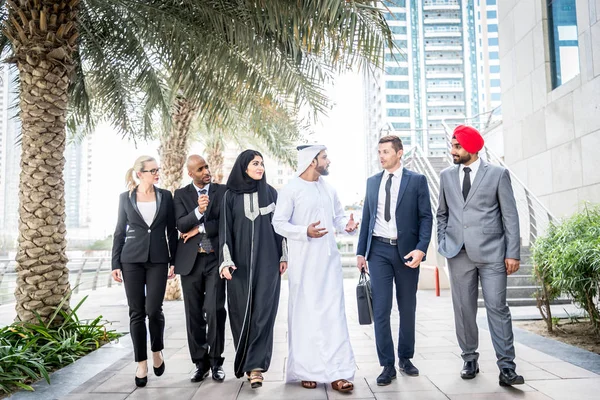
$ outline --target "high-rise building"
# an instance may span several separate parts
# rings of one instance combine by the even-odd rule
[[[370,175],[380,170],[376,155],[377,141],[382,135],[392,133],[401,137],[406,149],[418,144],[428,156],[437,157],[445,155],[447,151],[446,139],[442,124],[443,120],[465,121],[499,105],[499,79],[496,0],[391,0],[380,2],[385,9],[384,15],[391,29],[396,49],[385,49],[383,70],[366,76],[365,80],[367,169]]]
[[[18,88],[15,79],[17,71],[3,63],[0,67],[0,228],[3,233],[16,237],[18,231],[19,189],[21,149],[19,138],[21,131],[21,125],[17,115]],[[66,149],[65,154],[66,161],[64,173],[66,210],[66,223],[69,228],[83,228],[88,226],[90,221],[91,185],[91,146],[88,138],[81,141],[69,144]]]
[[[64,171],[65,190],[66,222],[67,228],[85,228],[90,226],[90,220],[92,165],[92,153],[89,137],[69,143],[66,147],[65,154],[66,161]]]
[[[18,97],[17,89],[15,83],[16,70],[3,63],[0,67],[0,188],[0,228],[5,235],[16,237],[18,229],[18,213],[19,203],[18,198],[21,148],[19,140],[20,130],[20,123],[18,119],[16,106]]]
[[[493,114],[482,116],[482,119],[501,119],[501,113],[497,110],[501,103],[500,70],[498,26],[498,0],[477,0],[475,7],[476,12],[477,38],[477,61],[479,102],[480,106],[479,113],[484,113],[496,110]]]

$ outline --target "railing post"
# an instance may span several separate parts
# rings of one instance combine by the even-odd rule
[[[534,243],[537,236],[537,229],[535,221],[535,216],[533,215],[534,211],[532,202],[530,194],[528,190],[524,190],[525,194],[528,208],[528,214],[530,230],[530,245]]]
[[[92,290],[96,290],[98,277],[104,260],[103,258],[100,258],[92,284]]]
[[[79,291],[79,286],[81,281],[81,277],[83,272],[83,270],[87,261],[87,259],[84,259],[81,267],[79,271],[76,279],[75,288],[75,293],[77,294]]]
[[[435,275],[435,285],[436,297],[440,297],[440,288],[439,273],[439,269],[436,265],[434,273]]]
[[[0,286],[1,284],[5,273],[8,268],[8,266],[10,262],[8,259],[7,261],[3,263],[0,267]]]

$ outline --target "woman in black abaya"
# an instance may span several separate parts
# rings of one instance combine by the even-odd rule
[[[268,370],[272,354],[273,340],[273,330],[278,306],[280,291],[280,277],[287,269],[287,250],[285,240],[274,232],[271,222],[277,196],[277,191],[266,182],[263,158],[259,152],[252,150],[246,150],[239,155],[234,165],[227,183],[228,190],[224,197],[220,217],[221,277],[227,280],[228,311],[236,352],[234,367],[236,378],[247,374],[253,389],[262,386],[262,373]]]

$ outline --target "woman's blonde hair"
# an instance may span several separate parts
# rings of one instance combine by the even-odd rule
[[[125,177],[126,185],[129,191],[133,191],[138,184],[136,179],[137,177],[136,172],[141,172],[144,168],[144,163],[149,162],[157,161],[153,157],[147,156],[139,156],[135,161],[133,167],[128,170]]]

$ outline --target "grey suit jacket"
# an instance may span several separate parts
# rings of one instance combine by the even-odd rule
[[[509,173],[505,168],[482,161],[466,200],[463,199],[458,165],[447,168],[441,172],[439,206],[437,213],[438,250],[445,258],[453,258],[458,254],[464,244],[467,254],[472,261],[478,263],[495,263],[504,262],[505,258],[520,259],[520,246],[519,219]]]

